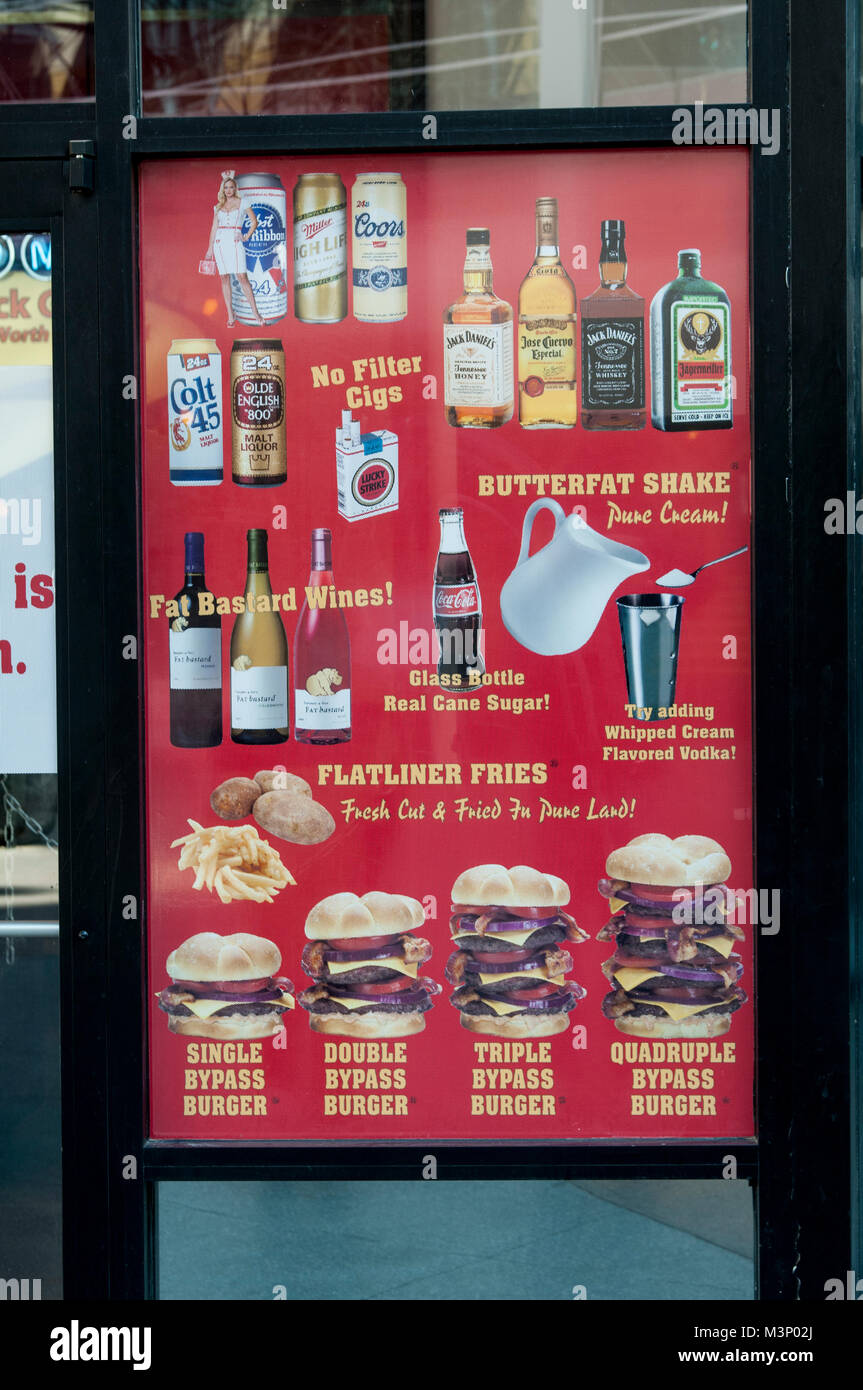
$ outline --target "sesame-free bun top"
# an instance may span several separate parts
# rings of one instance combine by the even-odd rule
[[[508,869],[499,864],[483,864],[465,870],[457,877],[452,890],[452,902],[466,906],[537,907],[563,907],[569,902],[570,894],[569,887],[562,878],[542,872],[525,865],[518,865]]]
[[[725,882],[731,871],[731,863],[723,848],[715,841],[707,837],[696,835],[681,836],[673,840],[664,834],[653,833],[636,836],[627,845],[611,852],[606,862],[606,872],[612,878],[632,882],[673,887],[697,884],[715,884]]]
[[[281,954],[275,944],[267,939],[245,933],[223,936],[213,932],[204,932],[189,938],[170,954],[166,963],[167,973],[175,980],[185,980],[194,982],[248,980],[276,975],[281,965]]]
[[[305,925],[305,936],[311,940],[321,940],[403,934],[422,926],[425,916],[422,906],[416,899],[400,894],[392,894],[380,891],[372,891],[359,896],[351,892],[343,892],[330,895],[316,904],[308,914]]]

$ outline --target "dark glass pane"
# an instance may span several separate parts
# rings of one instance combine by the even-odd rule
[[[93,7],[82,0],[22,0],[0,0],[0,103],[79,101],[91,99],[94,93],[93,68]]]

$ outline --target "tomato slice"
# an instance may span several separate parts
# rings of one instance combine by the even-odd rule
[[[352,984],[344,990],[347,995],[356,995],[373,996],[403,992],[413,988],[413,982],[401,976],[396,979],[390,981],[356,984]],[[332,991],[334,999],[339,997],[336,992]]]
[[[559,909],[552,905],[541,907],[508,907],[504,908],[494,905],[475,905],[453,904],[451,908],[451,914],[482,916],[490,916],[496,913],[502,913],[511,918],[518,920],[544,918],[553,918]],[[503,929],[510,924],[506,921],[501,919],[498,923]]]
[[[372,949],[390,945],[395,949],[400,935],[405,933],[365,937],[325,939],[324,945],[338,951],[350,951]]]
[[[673,906],[676,902],[685,902],[684,894],[694,899],[695,895],[694,888],[683,886],[676,887],[649,885],[632,882],[628,885],[628,891],[640,898],[664,905],[669,904]]]
[[[512,1000],[525,999],[538,999],[545,998],[558,992],[558,986],[549,983],[535,985],[528,988],[513,990],[509,996]]]
[[[185,989],[199,993],[208,997],[215,993],[243,994],[248,993],[253,993],[273,988],[273,980],[269,977],[263,977],[250,980],[216,981],[199,982],[178,980],[174,981],[174,988]]]
[[[528,949],[516,949],[497,952],[482,952],[472,949],[470,954],[472,959],[478,963],[491,965],[521,963],[529,959],[534,953]]]

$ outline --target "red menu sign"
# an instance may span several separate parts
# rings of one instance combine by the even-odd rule
[[[753,939],[760,927],[753,883],[751,702],[748,153],[739,150],[385,155],[246,158],[145,164],[140,183],[143,438],[142,473],[151,1134],[156,1138],[322,1142],[736,1139],[753,1135]]]

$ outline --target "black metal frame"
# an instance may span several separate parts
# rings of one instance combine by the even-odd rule
[[[859,550],[823,534],[823,501],[845,493],[848,410],[859,412],[859,394],[847,396],[847,373],[859,369],[859,327],[844,275],[858,266],[859,168],[853,207],[846,203],[844,37],[856,57],[857,6],[846,0],[842,24],[825,25],[810,0],[756,0],[750,23],[752,104],[782,112],[782,151],[771,157],[752,152],[752,247],[757,883],[782,889],[783,930],[758,944],[758,1143],[571,1144],[545,1147],[434,1145],[440,1179],[721,1176],[725,1154],[737,1156],[739,1178],[757,1180],[760,1298],[822,1298],[824,1281],[851,1268],[849,1214],[852,1186],[849,1049],[847,735],[849,675],[847,568],[859,579]],[[66,1297],[152,1297],[155,1288],[154,1207],[158,1181],[203,1178],[304,1179],[417,1177],[429,1147],[184,1144],[147,1141],[144,1077],[144,881],[141,868],[138,670],[121,655],[123,638],[139,629],[135,405],[123,399],[122,380],[137,364],[135,176],[138,159],[207,153],[424,148],[421,114],[220,119],[140,118],[137,0],[95,0],[96,106],[0,113],[0,169],[15,159],[54,173],[52,230],[63,239],[55,280],[57,315],[57,499],[66,527],[57,536],[61,776],[63,1069]],[[437,148],[670,146],[671,107],[510,113],[438,113]],[[64,193],[54,185],[70,137],[95,141],[95,195]],[[16,216],[38,212],[28,179],[16,190]],[[131,893],[140,904],[137,924],[121,918],[121,899]],[[856,805],[863,806],[863,769],[854,765]],[[122,138],[127,115],[138,117],[136,140]],[[137,1180],[123,1176],[126,1155],[137,1158]],[[793,235],[796,281],[786,281]]]

